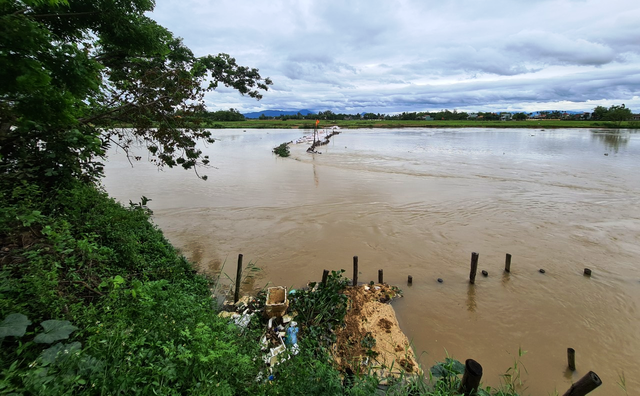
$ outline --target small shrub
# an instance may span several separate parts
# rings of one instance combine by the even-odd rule
[[[289,157],[290,155],[290,151],[288,145],[288,143],[283,143],[273,149],[273,152],[277,155],[281,157]]]

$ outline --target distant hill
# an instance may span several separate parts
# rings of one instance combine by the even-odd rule
[[[563,112],[561,113],[576,114],[582,114],[589,111],[571,110],[557,110],[558,111]],[[544,112],[549,113],[556,111],[556,110],[542,110],[544,111],[540,111],[532,112],[533,115],[538,115]],[[528,115],[528,112],[524,112],[527,113]]]
[[[267,110],[256,112],[246,113],[244,114],[245,118],[254,119],[258,118],[263,114],[268,117],[278,117],[282,115],[296,115],[298,112],[303,115],[307,115],[315,112],[305,109],[300,110],[292,110],[288,111],[278,110]]]

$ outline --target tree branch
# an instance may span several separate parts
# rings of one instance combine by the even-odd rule
[[[138,105],[134,103],[128,103],[101,114],[86,118],[82,118],[77,121],[81,124],[86,124],[95,120],[103,118],[111,114],[119,111],[129,107],[143,108],[154,104],[164,99],[170,98],[170,95],[164,95],[153,101],[146,103],[142,105]]]
[[[89,15],[98,14],[98,11],[93,11],[89,12],[68,13],[46,14],[23,14],[26,16],[36,19],[54,18],[57,17],[76,17]]]

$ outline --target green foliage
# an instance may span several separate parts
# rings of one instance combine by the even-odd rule
[[[454,359],[447,357],[444,362],[439,362],[435,365],[430,368],[430,372],[434,377],[441,378],[445,378],[464,374],[465,366],[460,362]]]
[[[160,166],[179,166],[188,169],[207,164],[209,160],[195,145],[198,140],[213,141],[209,132],[201,128],[205,108],[204,94],[222,85],[236,89],[242,94],[259,99],[272,82],[259,76],[258,70],[241,66],[230,55],[196,57],[180,40],[148,17],[147,13],[153,10],[154,2],[147,0],[136,0],[128,2],[68,0],[35,1],[31,0],[5,0],[0,5],[0,101],[0,176],[11,181],[26,180],[50,187],[68,183],[75,179],[94,181],[102,175],[103,165],[100,161],[109,145],[118,145],[129,155],[129,147],[140,142],[148,148],[153,162]],[[130,128],[114,128],[123,124]]]
[[[127,210],[96,189],[78,183],[73,189],[59,191],[45,202],[34,198],[21,200],[25,191],[38,192],[28,185],[0,194],[4,214],[0,223],[1,238],[13,247],[0,264],[0,332],[2,340],[0,351],[0,393],[59,394],[83,394],[100,392],[110,394],[213,394],[261,394],[260,386],[255,381],[260,366],[256,365],[259,335],[252,330],[244,333],[251,341],[244,341],[238,329],[216,315],[207,279],[195,273],[188,262],[178,254],[149,222],[144,210]],[[17,214],[30,212],[39,210],[41,215],[27,227]],[[42,324],[31,328],[28,318]],[[69,342],[45,346],[67,338]]]
[[[273,149],[273,152],[277,155],[281,157],[289,157],[290,155],[290,151],[288,145],[288,143],[283,143]]]
[[[237,110],[232,108],[227,111],[223,110],[212,112],[208,112],[203,116],[205,120],[210,121],[244,121],[245,119],[244,115]]]
[[[608,111],[606,107],[602,106],[597,106],[597,107],[593,109],[592,118],[592,119],[597,120],[604,120],[607,115]]]
[[[523,382],[521,378],[521,369],[527,371],[526,368],[521,361],[521,359],[527,352],[520,347],[518,350],[518,356],[514,360],[513,366],[509,367],[506,372],[502,376],[503,389],[505,392],[516,393],[519,389],[523,387]]]
[[[298,355],[292,356],[289,360],[274,367],[273,372],[274,381],[270,383],[267,383],[266,394],[271,395],[281,395],[285,396],[294,395],[343,395],[344,391],[339,373],[332,366],[327,352],[319,353],[310,348],[302,347],[301,351]]]
[[[49,344],[62,339],[67,339],[72,332],[73,332],[79,329],[72,325],[69,321],[51,320],[47,320],[41,323],[41,325],[45,331],[37,335],[34,339],[34,343],[45,343]]]
[[[291,301],[290,310],[297,313],[295,319],[301,330],[300,338],[309,342],[309,346],[314,348],[327,347],[335,341],[333,331],[337,327],[343,325],[347,309],[348,298],[342,293],[349,281],[341,275],[346,271],[333,271],[329,274],[325,285],[313,283],[309,284],[310,288],[297,291]]]
[[[441,391],[446,389],[457,390],[460,386],[461,381],[459,376],[464,374],[465,366],[460,362],[447,356],[444,362],[439,362],[430,369],[430,376],[437,378],[434,388]]]
[[[594,110],[591,117],[595,120],[611,121],[614,122],[616,127],[620,127],[620,126],[623,121],[629,121],[632,117],[632,113],[630,109],[626,108],[624,104],[620,105],[613,105],[610,107],[608,109],[602,106],[597,106]]]
[[[630,120],[632,118],[632,114],[630,109],[626,108],[624,104],[620,105],[621,106],[614,105],[610,107],[604,119],[606,120],[615,122],[618,127],[624,121]]]
[[[12,313],[7,316],[0,324],[0,339],[9,336],[22,337],[25,333],[27,328],[31,323],[25,315],[17,313]]]

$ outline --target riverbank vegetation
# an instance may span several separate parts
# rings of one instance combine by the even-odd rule
[[[500,121],[457,120],[382,120],[321,120],[318,128],[337,126],[344,129],[392,128],[518,128],[541,129],[572,128],[640,129],[640,121],[623,121],[619,122],[607,121],[546,120]],[[278,119],[270,120],[247,119],[243,121],[234,121],[230,122],[220,121],[204,125],[211,128],[248,129],[314,129],[315,123],[304,120],[296,120],[290,119],[282,121]]]
[[[273,149],[273,151],[277,156],[284,157],[289,157],[290,155],[289,143],[283,143]]]
[[[302,290],[292,298],[291,308],[300,327],[300,352],[268,371],[259,342],[265,327],[265,319],[256,314],[245,328],[218,316],[216,301],[212,296],[218,281],[196,273],[190,263],[174,249],[152,223],[142,202],[123,207],[97,188],[81,183],[50,194],[33,185],[23,183],[10,190],[2,190],[0,220],[0,393],[55,395],[78,394],[304,395],[370,395],[383,388],[388,394],[454,395],[460,380],[460,367],[449,362],[431,371],[431,378],[415,376],[394,379],[340,372],[333,367],[330,351],[335,338],[334,330],[342,326],[348,300],[340,293],[348,281],[335,271],[328,277],[327,285],[316,290]]]

